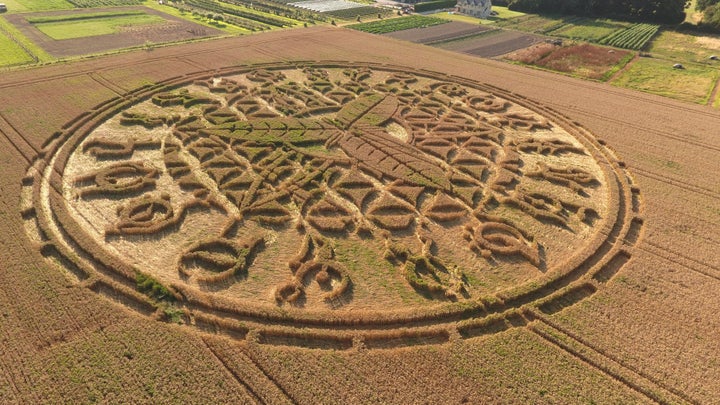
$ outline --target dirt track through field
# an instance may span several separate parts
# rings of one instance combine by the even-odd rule
[[[617,152],[633,179],[632,204],[624,209],[637,212],[638,234],[626,236],[638,241],[630,256],[607,262],[609,281],[584,288],[598,291],[582,302],[542,316],[540,322],[523,313],[528,326],[434,346],[411,348],[340,352],[264,346],[253,342],[246,352],[277,387],[297,403],[350,401],[371,398],[384,402],[410,402],[421,397],[431,402],[481,402],[502,396],[510,402],[525,400],[563,402],[592,399],[598,402],[665,402],[710,403],[720,400],[720,370],[706,365],[720,361],[716,336],[719,329],[717,290],[720,286],[720,257],[716,254],[720,222],[720,139],[717,135],[720,116],[710,108],[445,51],[337,28],[296,30],[143,51],[73,63],[6,73],[0,81],[0,142],[3,146],[0,215],[3,225],[0,254],[0,328],[8,342],[1,347],[0,380],[10,382],[0,396],[10,402],[81,401],[93,396],[119,402],[152,398],[149,388],[168,400],[187,401],[201,391],[209,401],[244,401],[249,393],[226,368],[218,369],[216,357],[230,365],[235,357],[232,341],[213,341],[198,337],[192,329],[166,325],[129,312],[84,288],[72,286],[56,265],[48,264],[26,234],[18,203],[27,161],[65,123],[119,93],[176,76],[243,63],[313,60],[359,61],[402,64],[463,77],[513,92],[576,122]],[[169,386],[158,383],[167,379],[166,363],[183,374]],[[73,383],[69,369],[102,387],[95,390],[87,384]],[[261,374],[251,370],[246,377],[256,398],[262,390],[251,381]],[[98,381],[98,371],[112,375],[110,381]],[[527,364],[540,379],[524,374]],[[613,263],[625,264],[614,273]],[[386,365],[393,376],[382,375]],[[218,380],[231,390],[218,388]],[[406,387],[398,393],[398,380]]]

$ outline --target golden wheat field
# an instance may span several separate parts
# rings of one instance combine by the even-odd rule
[[[0,403],[268,403],[319,404],[362,403],[404,404],[561,403],[714,403],[720,401],[720,297],[720,163],[720,117],[714,109],[335,27],[317,27],[149,49],[3,73],[0,86]]]

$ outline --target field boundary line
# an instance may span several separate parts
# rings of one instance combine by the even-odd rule
[[[173,58],[178,62],[185,63],[194,67],[200,69],[200,71],[207,70],[209,66],[205,66],[201,64],[197,61],[187,58],[183,56]]]
[[[720,199],[720,193],[714,191],[706,188],[682,182],[683,181],[637,167],[631,167],[632,172],[640,176],[642,176],[662,182],[682,189],[716,199]]]
[[[616,80],[619,76],[626,72],[630,67],[632,65],[639,59],[639,55],[636,53],[633,58],[632,58],[620,69],[616,72],[609,78],[604,82],[607,83],[611,83]]]
[[[0,131],[8,140],[21,156],[24,159],[30,164],[40,151],[26,139],[4,115],[0,111]],[[24,144],[26,148],[22,148],[20,144]],[[29,147],[29,151],[22,150]],[[30,155],[27,154],[31,151]]]
[[[717,95],[720,88],[720,78],[718,78],[715,82],[714,86],[711,92],[708,100],[706,104],[707,105],[712,107]]]
[[[698,261],[674,251],[670,248],[653,243],[646,240],[644,246],[640,246],[640,249],[648,253],[661,258],[664,259],[705,276],[720,281],[720,270],[716,267]],[[688,262],[694,263],[713,270],[713,271],[702,270],[694,267],[693,266],[682,262],[681,259]],[[680,259],[674,259],[670,255],[678,256]],[[712,274],[716,272],[718,274]]]
[[[94,72],[88,72],[87,75],[88,77],[100,85],[106,88],[117,95],[121,96],[127,92],[107,79],[105,79],[100,73],[92,71]]]
[[[15,379],[10,371],[10,369],[5,362],[4,359],[5,356],[0,356],[0,368],[3,372],[4,379],[8,382],[12,392],[18,401],[22,397],[22,393],[16,384]]]
[[[664,386],[651,377],[645,375],[633,367],[628,365],[590,344],[583,339],[570,332],[536,311],[528,310],[524,314],[535,321],[527,325],[528,329],[544,339],[579,360],[595,368],[631,389],[643,395],[649,399],[659,404],[700,404],[700,402],[673,388]]]
[[[207,348],[212,354],[233,377],[242,387],[244,387],[248,395],[257,403],[261,404],[265,404],[265,402],[261,400],[259,396],[252,387],[241,378],[232,367],[227,364],[225,360],[221,357],[219,355],[216,351],[205,339],[206,338],[201,338],[203,342]]]
[[[247,382],[243,380],[242,376],[236,369],[238,368],[228,363],[217,351],[209,341],[208,337],[203,336],[201,339],[207,347],[218,360],[234,377],[237,381],[245,387],[258,403],[267,404],[297,404],[298,402],[292,398],[286,390],[259,365],[246,350],[240,349],[234,352],[242,363],[240,369],[245,371],[249,374],[259,374],[254,377],[267,381],[269,385],[276,388],[273,393],[266,393],[270,394],[270,398],[257,390],[257,387],[253,387]],[[249,375],[251,380],[253,375]],[[236,342],[231,343],[236,345]]]

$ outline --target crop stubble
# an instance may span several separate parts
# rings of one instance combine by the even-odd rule
[[[593,84],[582,84],[574,80],[468,58],[444,59],[437,57],[451,54],[408,46],[408,50],[399,50],[390,44],[376,40],[362,59],[370,60],[393,56],[413,65],[477,78],[547,103],[580,121],[618,150],[629,165],[647,176],[635,174],[642,194],[641,200],[650,202],[645,204],[643,231],[646,239],[664,233],[667,222],[663,220],[662,203],[659,208],[655,201],[662,201],[662,195],[677,195],[678,199],[670,200],[667,204],[681,204],[678,210],[700,218],[715,218],[707,222],[692,221],[688,224],[695,233],[717,234],[717,208],[705,198],[717,189],[717,180],[711,163],[717,154],[718,142],[711,129],[719,119],[701,108]],[[714,369],[701,369],[688,375],[688,371],[676,357],[666,357],[662,366],[649,352],[638,355],[629,354],[616,345],[608,345],[605,340],[595,340],[590,337],[602,332],[592,320],[605,316],[607,309],[603,296],[633,297],[639,292],[600,287],[601,296],[592,297],[573,307],[550,317],[555,319],[583,309],[581,317],[585,323],[579,326],[574,321],[570,326],[574,335],[585,336],[590,347],[608,355],[649,378],[662,389],[687,400],[712,398],[715,392],[712,381],[718,381]],[[638,276],[643,280],[656,280],[664,273],[657,273],[657,267],[673,268],[676,281],[682,281],[691,274],[695,277],[707,277],[691,269],[693,262],[712,268],[718,266],[707,260],[712,258],[710,247],[710,241],[701,238],[695,247],[681,251],[671,239],[659,239],[647,246],[641,240],[639,248],[649,253],[634,254],[630,260],[633,266],[623,268],[617,277],[608,282],[611,287],[626,282],[618,277]],[[333,41],[343,41],[348,49],[367,49],[367,36],[349,32],[318,29],[304,37],[297,33],[270,34],[263,44],[259,37],[244,40],[243,44],[248,45],[246,57],[254,61],[270,59],[282,49],[288,49],[288,41],[308,41],[316,45],[312,51],[289,51],[289,58],[309,59],[326,58],[331,55],[338,59],[358,58],[357,53],[351,56],[348,51],[338,50]],[[683,308],[687,311],[698,312],[701,323],[705,312],[714,310],[698,300],[691,306],[685,307],[682,300],[683,294],[707,294],[717,282],[712,278],[705,282],[691,284],[692,288],[684,291],[677,282],[666,284],[655,291],[674,294],[680,298],[662,301],[666,310],[665,315],[657,318],[655,324],[663,327],[643,330],[648,341],[663,341],[666,348],[682,348],[683,334],[667,334],[679,320],[676,312]],[[19,276],[25,268],[18,259],[10,259],[11,255],[18,256],[18,251],[27,253],[19,255],[35,258],[30,262],[37,263],[38,274],[45,274],[48,266],[42,262],[32,248],[24,247],[17,249],[22,239],[16,237],[3,253],[3,273],[7,280],[4,285],[36,291],[35,296],[46,290],[53,295],[67,283],[57,274],[37,286]],[[37,362],[27,363],[21,359],[33,359],[36,353],[21,348],[16,333],[9,332],[18,345],[12,346],[18,361],[13,363],[26,365],[18,370],[8,371],[7,365],[3,366],[5,378],[11,378],[16,384],[10,397],[32,399],[29,382],[19,374],[38,372]],[[180,52],[185,59],[209,67],[219,67],[207,55],[222,55],[222,60],[233,59],[229,50],[236,40],[214,42],[202,49],[192,45],[171,50],[163,50],[158,59]],[[33,124],[22,119],[23,111],[31,111],[39,107],[30,103],[19,107],[20,113],[8,114],[8,119],[16,129],[33,143],[38,145],[57,128],[50,125],[40,128],[31,128]],[[623,336],[622,331],[630,329],[657,305],[654,299],[637,302],[635,311],[623,311],[622,307],[612,315],[617,336]],[[712,341],[714,327],[693,329],[700,338],[694,344],[689,357],[713,356]],[[643,148],[656,159],[677,162],[688,171],[668,175],[667,170],[633,158]],[[16,202],[20,178],[20,170],[16,170],[17,174],[5,177],[10,193],[3,193],[9,213]],[[12,74],[2,82],[7,87],[22,88],[37,72]],[[293,355],[307,360],[322,354],[294,349],[266,349],[261,345],[254,356],[261,359],[272,351],[292,350]],[[486,353],[485,339],[476,338],[456,343],[464,349],[479,353]],[[83,321],[78,308],[73,305],[74,300],[59,294],[58,299],[67,308],[68,318]],[[194,354],[172,353],[171,357],[179,362],[184,358],[204,358],[211,362],[208,351],[200,347],[192,350]],[[431,364],[439,360],[419,359],[407,348],[396,353],[398,357],[416,364]],[[573,364],[580,364],[613,384],[616,379],[605,374],[602,368],[594,368],[582,359],[572,358]],[[2,218],[9,224],[9,234],[17,236],[23,233],[19,217]],[[699,146],[694,159],[675,153],[686,142]],[[26,325],[39,314],[24,321],[7,315],[5,322],[15,324],[34,335],[38,333]],[[4,298],[3,307],[23,314],[30,313],[30,308]],[[49,109],[46,114],[60,123],[73,117],[66,112]],[[624,129],[628,123],[632,127],[661,129],[656,135],[649,135],[647,130],[639,129],[630,137]],[[524,397],[542,398],[540,392],[523,385],[518,388]],[[80,65],[81,76],[83,66],[87,71],[105,68],[102,61],[90,61]],[[116,308],[98,300],[91,294],[83,292],[92,307]],[[460,373],[459,381],[489,381],[486,375],[465,375]],[[528,334],[522,327],[509,334],[501,333],[492,338],[502,341],[518,334]],[[381,380],[374,389],[387,393],[390,382]],[[111,58],[107,66],[123,59],[130,61],[138,56],[130,55]],[[677,255],[674,261],[660,260],[661,266],[656,265],[659,255],[661,250],[665,256]],[[134,339],[141,339],[141,334],[129,326],[123,326]],[[530,345],[552,351],[559,347],[536,342]],[[502,394],[502,390],[487,385],[488,396]],[[418,386],[437,387],[438,381],[423,380]],[[654,137],[648,151],[648,143],[639,142],[637,136]],[[169,354],[149,353],[148,357],[160,361]],[[431,350],[438,350],[441,358],[451,346],[443,345]],[[370,376],[378,376],[367,364],[360,368]],[[161,327],[167,334],[186,334],[176,329]],[[92,334],[88,339],[95,344],[102,344],[104,340]],[[48,306],[47,318],[62,319]],[[118,312],[117,317],[133,320],[137,316]],[[302,388],[287,386],[298,399]],[[328,382],[342,378],[338,374],[327,373]],[[688,115],[694,119],[671,120],[678,114]],[[628,394],[637,395],[638,390],[626,384]],[[552,356],[539,355],[539,362],[549,362]],[[676,374],[671,380],[656,369]],[[598,391],[588,393],[590,397],[605,397]],[[682,203],[686,200],[706,202],[698,205]],[[700,178],[689,177],[700,172],[710,173]],[[426,393],[416,390],[409,390],[411,396]],[[351,355],[337,354],[341,359],[345,356],[367,356],[361,353]],[[85,91],[91,91],[100,85],[90,84]],[[279,367],[277,373],[289,372],[287,367]],[[85,340],[70,336],[68,340],[72,342]],[[60,326],[49,326],[55,332],[62,330]],[[71,394],[80,397],[87,393],[78,391]],[[692,134],[693,139],[689,141],[683,134]],[[668,146],[656,147],[656,140]],[[31,304],[38,299],[29,295]],[[490,371],[504,368],[489,366]],[[86,359],[79,361],[86,365],[91,361]],[[54,366],[62,376],[62,367]],[[57,101],[62,101],[62,95],[57,94]],[[330,385],[321,391],[328,393]],[[124,83],[113,83],[121,88]],[[284,377],[275,377],[279,382]]]

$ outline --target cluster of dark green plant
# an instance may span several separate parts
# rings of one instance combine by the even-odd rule
[[[136,278],[136,286],[138,291],[159,301],[174,301],[174,296],[165,286],[155,279],[142,273],[137,273]]]

